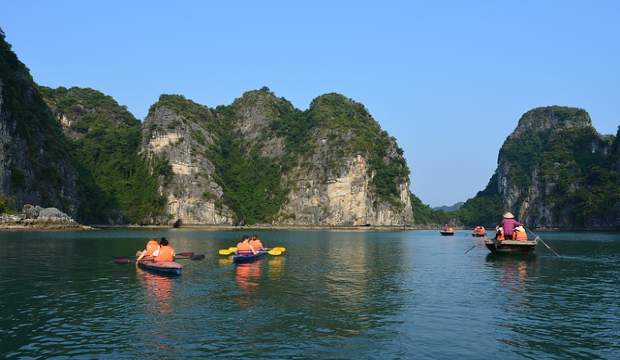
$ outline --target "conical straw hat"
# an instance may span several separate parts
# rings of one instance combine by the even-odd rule
[[[514,218],[514,215],[510,212],[506,212],[505,214],[504,212],[503,218],[512,219]]]

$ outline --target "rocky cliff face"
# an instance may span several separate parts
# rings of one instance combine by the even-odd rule
[[[57,207],[74,216],[79,206],[77,187],[77,176],[65,141],[59,126],[41,97],[26,67],[18,59],[4,39],[4,34],[0,33],[0,190],[3,195],[13,199],[15,208],[19,208],[26,203]]]
[[[304,141],[308,146],[300,155],[296,164],[285,176],[290,189],[286,202],[279,214],[278,222],[285,224],[356,225],[399,226],[412,224],[412,215],[409,187],[408,170],[400,149],[393,138],[389,137],[379,126],[362,105],[337,94],[328,94],[319,97],[313,101],[304,121],[311,124]]]
[[[497,206],[498,218],[500,210],[510,210],[529,225],[538,227],[577,228],[599,228],[620,226],[620,176],[614,166],[613,146],[614,136],[600,136],[592,126],[589,115],[582,109],[554,106],[530,110],[522,116],[516,129],[507,139],[500,151],[496,173],[486,190],[475,199],[468,201],[470,210],[475,202],[484,203],[483,198],[498,198],[502,203]]]
[[[299,225],[400,225],[412,223],[412,214],[409,193],[408,169],[395,140],[387,135],[361,105],[337,94],[328,94],[314,100],[308,111],[296,110],[286,99],[279,98],[265,88],[246,93],[229,105],[211,109],[177,96],[163,96],[152,108],[144,124],[143,151],[147,154],[162,156],[170,161],[173,175],[167,183],[162,182],[161,191],[168,199],[168,210],[174,220],[179,219],[184,223],[237,224],[265,223]]]
[[[190,101],[180,96],[162,95],[157,103],[152,106],[143,125],[143,134],[142,151],[152,162],[163,159],[171,165],[171,175],[161,177],[159,191],[166,199],[166,211],[170,216],[170,221],[175,222],[179,220],[184,224],[232,224],[233,215],[223,201],[223,190],[214,179],[215,173],[214,165],[207,157],[207,147],[214,144],[214,134],[209,129],[215,121],[215,115],[210,109]]]

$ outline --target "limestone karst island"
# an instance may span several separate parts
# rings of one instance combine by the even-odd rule
[[[363,3],[358,2],[295,4],[269,0],[261,3],[185,2],[181,3],[121,2],[6,3],[0,9],[0,358],[13,359],[524,359],[616,359],[620,353],[620,291],[620,90],[618,2],[577,3],[517,2]]]

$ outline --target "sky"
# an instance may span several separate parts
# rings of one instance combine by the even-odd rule
[[[447,205],[470,198],[485,187],[496,166],[499,149],[523,113],[537,106],[555,105],[576,106],[588,110],[599,133],[616,134],[620,118],[620,1],[385,1],[177,1],[150,1],[4,1],[0,6],[0,25],[21,60],[28,66],[36,82],[45,86],[90,87],[112,96],[141,120],[161,93],[177,93],[209,107],[230,103],[245,91],[265,86],[304,110],[316,96],[336,91],[364,104],[381,126],[398,139],[411,170],[412,191],[431,206]]]

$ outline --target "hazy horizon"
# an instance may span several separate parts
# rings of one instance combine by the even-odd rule
[[[314,7],[283,2],[203,4],[198,2],[154,5],[150,2],[90,4],[63,1],[50,3],[8,3],[0,15],[0,25],[21,61],[29,67],[36,82],[44,86],[91,87],[113,97],[141,120],[162,92],[180,94],[209,107],[229,103],[246,91],[266,86],[301,109],[306,109],[313,97],[335,91],[364,104],[380,125],[399,141],[410,167],[413,192],[431,206],[449,205],[466,200],[485,187],[496,166],[498,150],[523,113],[535,107],[554,105],[581,107],[588,111],[598,132],[614,135],[620,122],[620,44],[619,3],[611,1],[594,3],[566,2],[461,3],[457,2],[366,4],[361,2],[313,3]]]

